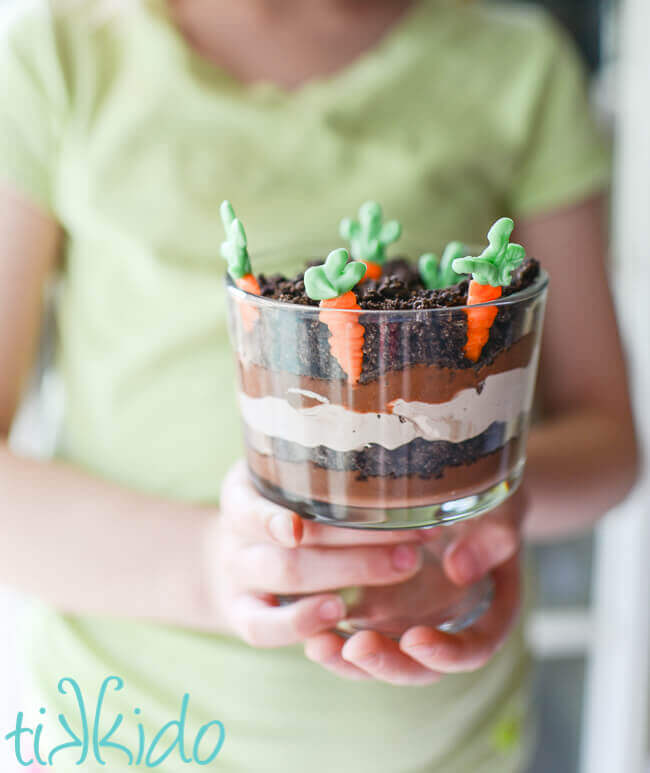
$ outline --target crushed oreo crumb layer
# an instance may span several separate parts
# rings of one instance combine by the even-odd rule
[[[398,258],[386,262],[383,275],[379,280],[366,280],[353,289],[358,303],[363,310],[413,310],[462,306],[466,304],[469,281],[464,280],[455,285],[437,290],[428,290],[422,284],[417,265],[404,258]],[[287,303],[310,306],[317,306],[318,302],[306,296],[303,272],[292,278],[288,278],[280,274],[268,276],[261,274],[258,278],[262,296]],[[513,273],[511,284],[504,288],[503,294],[507,296],[520,291],[531,285],[538,277],[540,268],[537,260],[528,257]]]
[[[455,285],[439,290],[428,290],[422,285],[416,265],[402,257],[386,262],[383,276],[378,280],[369,280],[354,288],[361,310],[359,320],[364,327],[363,364],[360,383],[368,383],[389,370],[402,370],[417,363],[455,369],[480,368],[488,364],[531,329],[530,304],[501,305],[488,338],[477,364],[467,360],[463,351],[467,336],[467,316],[454,309],[467,303],[468,281],[464,280]],[[306,295],[302,273],[290,278],[277,274],[258,276],[262,296],[282,302],[278,306],[264,310],[252,330],[245,333],[246,358],[273,371],[285,370],[291,373],[323,379],[346,381],[346,376],[329,349],[330,330],[316,315],[296,315],[294,306],[317,307],[318,303]],[[508,296],[528,288],[539,277],[540,267],[536,260],[528,258],[513,273],[511,284],[504,288],[503,295]],[[383,311],[415,311],[393,318],[380,315],[364,315],[363,311]],[[431,309],[439,309],[436,314],[426,313]],[[537,304],[532,313],[541,313]]]
[[[486,430],[474,437],[457,443],[446,441],[429,441],[419,438],[392,450],[372,443],[361,450],[346,452],[335,451],[325,446],[309,447],[277,438],[270,438],[274,458],[298,464],[310,462],[321,468],[337,471],[355,471],[359,480],[375,477],[389,477],[416,476],[424,479],[441,478],[446,468],[471,464],[486,455],[501,449],[505,444],[506,424],[494,421]]]

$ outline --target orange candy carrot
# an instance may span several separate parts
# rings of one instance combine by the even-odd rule
[[[473,362],[478,361],[482,350],[488,340],[490,329],[497,315],[497,308],[493,306],[487,306],[475,309],[466,309],[467,323],[467,339],[464,349],[465,356]],[[468,305],[482,304],[489,301],[498,299],[502,294],[502,286],[483,285],[471,279],[469,286],[468,299]]]
[[[239,306],[243,327],[246,332],[250,333],[259,317],[259,311],[248,303],[244,301],[240,301]],[[261,291],[257,280],[253,274],[249,273],[236,280],[237,287],[242,290],[255,295],[260,295]]]
[[[249,273],[236,280],[236,285],[240,289],[255,295],[260,295],[261,293],[260,287],[258,281],[252,273]]]
[[[346,218],[340,222],[340,235],[350,242],[350,251],[353,258],[363,263],[368,269],[360,281],[365,281],[370,279],[377,280],[381,278],[386,257],[386,250],[388,246],[398,240],[401,234],[401,224],[395,220],[384,222],[382,210],[379,204],[373,201],[368,201],[361,206],[358,213],[358,220]]]
[[[364,276],[367,270],[366,265],[359,261],[349,262],[349,253],[343,248],[331,252],[323,265],[310,267],[305,273],[304,279],[307,296],[320,302],[321,311],[318,317],[329,329],[331,335],[329,341],[330,351],[348,377],[349,383],[357,383],[361,375],[363,362],[364,327],[359,323],[359,314],[349,310],[361,310],[352,289]]]
[[[458,274],[471,273],[472,277],[469,285],[468,304],[470,306],[496,300],[502,296],[502,287],[510,283],[512,272],[524,259],[526,250],[520,245],[508,242],[514,228],[514,222],[509,218],[501,218],[492,225],[487,235],[489,244],[478,257],[455,258],[452,263],[453,270]],[[486,306],[475,309],[466,309],[467,323],[467,340],[464,350],[465,355],[471,362],[477,362],[487,341],[498,310],[496,306]]]
[[[376,280],[380,279],[382,275],[383,271],[382,265],[368,260],[361,260],[360,262],[366,266],[366,272],[364,276],[362,281],[365,281],[369,279]]]
[[[320,305],[322,309],[319,316],[320,321],[326,324],[331,333],[330,346],[331,353],[337,360],[351,383],[358,383],[361,374],[363,361],[364,328],[358,321],[360,315],[347,312],[342,314],[330,310],[343,309],[361,309],[356,300],[355,294],[351,290],[336,298],[321,300]]]

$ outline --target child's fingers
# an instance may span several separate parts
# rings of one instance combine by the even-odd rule
[[[310,547],[292,550],[264,543],[257,543],[244,546],[230,552],[225,559],[227,563],[227,570],[237,586],[261,592],[285,594],[315,593],[349,586],[386,585],[402,582],[414,575],[420,568],[422,560],[421,548],[416,545],[404,544],[395,546],[330,548]]]
[[[378,680],[396,685],[427,685],[439,681],[441,675],[435,671],[421,664],[401,651],[398,643],[372,631],[365,631],[356,634],[345,643],[342,650],[343,659]]]
[[[236,598],[232,603],[230,614],[231,625],[242,639],[252,646],[264,648],[285,646],[299,642],[331,628],[344,618],[346,611],[342,600],[337,594],[324,594],[303,599],[284,606],[279,606],[266,599],[245,594]]]
[[[372,678],[369,674],[344,660],[341,653],[345,640],[335,633],[328,632],[309,638],[305,643],[305,654],[307,658],[340,677],[355,680],[368,680]]]
[[[499,648],[507,636],[519,609],[520,587],[519,565],[517,556],[493,572],[495,583],[495,597],[489,610],[469,629],[457,634],[446,634],[431,628],[421,626],[410,629],[402,636],[399,646],[404,653],[428,668],[445,673],[454,673],[475,670],[485,665]]]

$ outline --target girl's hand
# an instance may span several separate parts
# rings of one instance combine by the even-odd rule
[[[346,641],[332,631],[308,638],[305,651],[308,658],[340,676],[352,679],[373,679],[396,685],[425,685],[437,682],[446,674],[477,670],[486,664],[505,640],[516,617],[519,604],[519,573],[518,558],[514,557],[492,572],[495,583],[495,597],[489,609],[474,626],[457,634],[442,633],[436,629],[420,626],[409,629],[398,642],[371,631],[364,631],[356,634]]]
[[[370,532],[324,526],[301,519],[298,515],[269,501],[257,493],[249,479],[245,463],[241,462],[234,466],[224,481],[221,497],[221,512],[208,536],[205,560],[209,592],[213,597],[222,626],[255,647],[277,647],[299,642],[330,629],[346,616],[344,601],[333,590],[344,587],[394,584],[407,580],[419,570],[422,558],[420,545],[421,535],[416,531]],[[284,606],[278,606],[275,595],[316,594]]]
[[[500,507],[475,521],[466,522],[444,553],[443,565],[448,576],[458,584],[471,584],[492,570],[495,587],[495,597],[488,611],[470,628],[457,634],[442,633],[436,629],[420,626],[409,629],[398,642],[371,631],[359,632],[346,641],[331,631],[307,639],[305,651],[308,658],[340,676],[353,679],[374,679],[398,685],[423,685],[435,683],[446,674],[475,670],[486,664],[504,642],[517,615],[520,595],[519,553],[521,527],[524,511],[524,495],[521,490]]]

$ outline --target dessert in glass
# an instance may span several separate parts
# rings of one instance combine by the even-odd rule
[[[397,222],[383,223],[380,208],[372,201],[362,207],[357,221],[343,221],[340,231],[350,242],[353,261],[345,248],[331,251],[322,265],[314,265],[295,277],[252,275],[244,231],[228,204],[221,209],[228,237],[222,251],[229,261],[228,291],[230,332],[237,360],[240,407],[250,474],[260,493],[308,518],[339,527],[375,529],[436,528],[436,535],[425,542],[426,562],[414,579],[398,585],[359,589],[347,594],[348,616],[341,629],[347,631],[368,628],[396,636],[415,623],[433,625],[444,630],[458,630],[474,621],[490,605],[490,578],[468,589],[454,586],[441,571],[441,554],[469,518],[495,508],[515,491],[523,475],[548,277],[520,246],[508,242],[514,223],[503,217],[489,230],[487,247],[476,258],[458,241],[448,245],[440,259],[427,252],[416,262],[386,258],[386,247],[401,235]]]

